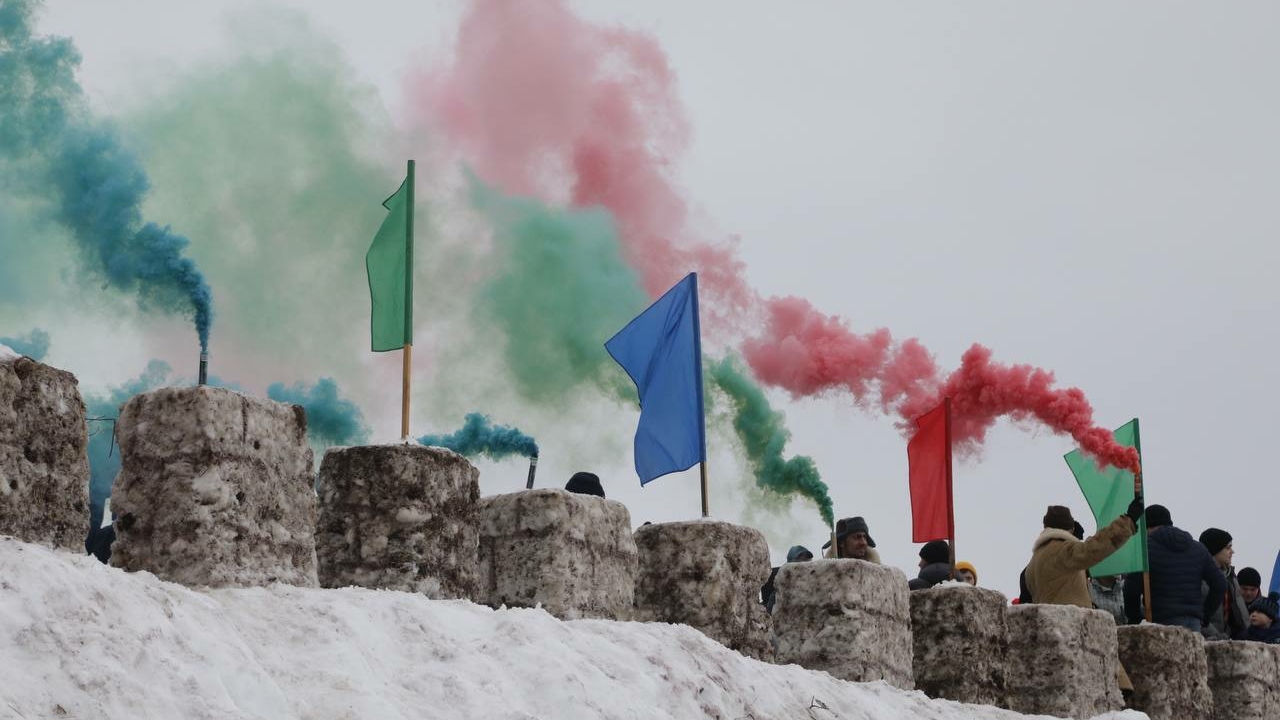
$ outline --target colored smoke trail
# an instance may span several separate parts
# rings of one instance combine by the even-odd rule
[[[422,445],[445,447],[465,456],[484,455],[492,459],[497,460],[514,455],[529,457],[537,456],[540,450],[534,439],[513,427],[501,425],[494,425],[488,417],[479,413],[470,413],[465,416],[463,427],[448,435],[424,435],[418,439]]]
[[[50,337],[47,331],[40,328],[35,328],[25,335],[17,336],[0,336],[0,345],[4,345],[16,352],[37,361],[43,360],[50,348]]]
[[[938,403],[943,392],[954,395],[953,411],[962,444],[975,448],[998,417],[1038,420],[1058,432],[1067,433],[1098,459],[1132,468],[1137,454],[1114,443],[1109,430],[1093,425],[1091,407],[1079,389],[1055,389],[1051,372],[1025,366],[995,366],[981,345],[969,350],[957,371],[943,378],[929,352],[915,339],[895,343],[887,329],[860,336],[799,298],[762,298],[749,287],[731,245],[709,243],[690,236],[688,206],[672,178],[672,170],[687,142],[687,125],[674,85],[674,76],[659,45],[644,34],[591,24],[576,17],[561,0],[519,3],[475,0],[464,15],[451,63],[422,76],[414,89],[416,108],[455,141],[480,176],[502,188],[585,206],[604,206],[616,215],[627,261],[640,273],[652,298],[689,270],[698,270],[710,294],[701,305],[713,331],[731,329],[756,313],[769,317],[768,330],[746,341],[741,351],[759,380],[802,396],[847,389],[860,405],[874,399],[880,410],[901,417],[904,430],[917,415]]]
[[[840,319],[819,313],[807,302],[797,298],[772,299],[764,332],[744,342],[744,355],[756,376],[767,384],[789,390],[794,396],[808,396],[845,389],[860,402],[873,400],[884,412],[898,415],[900,428],[909,435],[914,419],[937,406],[943,397],[952,397],[953,440],[961,450],[977,450],[998,418],[1006,416],[1014,420],[1035,420],[1060,433],[1068,434],[1098,460],[1135,471],[1139,465],[1136,450],[1118,445],[1110,431],[1094,425],[1092,408],[1082,391],[1076,388],[1055,388],[1053,372],[1026,365],[1002,365],[992,362],[990,349],[975,344],[963,354],[961,367],[944,377],[925,348],[913,339],[896,344],[884,328],[869,335],[856,335]]]
[[[582,210],[550,208],[535,199],[508,196],[473,180],[471,199],[474,207],[492,227],[495,250],[492,273],[479,292],[478,309],[484,323],[498,327],[504,338],[503,354],[518,389],[527,399],[544,403],[561,402],[571,390],[586,383],[617,397],[630,397],[627,380],[619,377],[602,343],[644,308],[648,302],[634,271],[621,258],[615,227],[609,213],[597,208]]]
[[[282,383],[273,383],[267,389],[267,397],[272,400],[302,406],[306,413],[308,437],[312,443],[324,447],[354,445],[367,442],[370,432],[359,407],[352,400],[341,398],[337,384],[332,378],[323,377],[310,386],[300,382],[287,387]]]
[[[212,313],[211,290],[193,261],[182,254],[189,241],[165,227],[143,221],[141,206],[149,188],[145,172],[133,154],[124,147],[113,128],[89,116],[83,93],[73,77],[80,58],[72,43],[64,39],[31,37],[33,1],[9,0],[0,11],[0,96],[5,99],[2,118],[5,131],[0,150],[10,162],[33,171],[32,191],[53,196],[55,218],[72,232],[85,271],[110,287],[132,294],[142,308],[181,312],[186,305],[192,313],[202,350],[207,350]]]
[[[744,370],[731,356],[718,361],[709,361],[706,366],[708,376],[728,397],[733,407],[733,425],[740,438],[759,487],[780,495],[800,494],[817,504],[825,526],[829,526],[834,522],[832,500],[813,460],[805,455],[783,460],[783,452],[790,436],[781,413],[771,408],[762,390],[744,374]]]
[[[479,0],[470,4],[461,24],[451,65],[423,74],[410,89],[411,102],[421,116],[429,117],[460,148],[467,162],[483,179],[509,192],[585,207],[607,206],[617,220],[626,259],[637,270],[648,296],[655,298],[695,267],[700,271],[705,327],[747,308],[752,298],[730,244],[689,243],[688,209],[671,175],[672,166],[688,145],[688,128],[675,85],[675,76],[656,40],[641,33],[597,26],[580,20],[559,0],[513,3],[502,0]]]

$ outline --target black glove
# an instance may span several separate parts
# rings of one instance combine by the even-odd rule
[[[1129,505],[1126,514],[1134,523],[1136,527],[1145,510],[1144,501],[1141,494],[1135,494],[1134,498]]]

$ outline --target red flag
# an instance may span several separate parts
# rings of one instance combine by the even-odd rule
[[[924,415],[916,419],[917,431],[908,443],[909,479],[913,521],[913,542],[921,543],[939,539],[954,539],[951,455],[950,398],[946,398],[943,403]]]

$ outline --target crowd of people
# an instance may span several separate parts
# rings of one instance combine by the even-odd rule
[[[1232,564],[1234,552],[1231,533],[1217,528],[1206,529],[1197,539],[1173,524],[1170,511],[1162,505],[1145,506],[1142,497],[1136,495],[1126,511],[1091,537],[1084,538],[1084,529],[1065,506],[1049,506],[1043,518],[1043,530],[1033,543],[1031,557],[1020,578],[1020,596],[1011,602],[1073,605],[1107,611],[1120,626],[1145,621],[1150,606],[1150,622],[1186,628],[1213,640],[1246,640],[1280,645],[1280,593],[1262,594],[1260,572],[1248,566],[1237,572]],[[969,562],[956,562],[947,540],[934,540],[919,548],[919,573],[908,582],[912,591],[930,588],[949,580],[978,585],[977,569]],[[853,517],[837,521],[834,550],[829,540],[823,547],[825,556],[881,562],[865,518]],[[1093,576],[1088,570],[1111,555],[1135,534],[1144,515],[1146,522],[1149,574]],[[774,568],[761,593],[761,601],[772,614],[776,600],[775,579],[780,568]],[[787,563],[810,561],[815,556],[805,547],[796,545],[787,553]]]

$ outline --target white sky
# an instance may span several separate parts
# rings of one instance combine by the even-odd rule
[[[1196,535],[1212,524],[1234,534],[1238,566],[1254,565],[1267,581],[1280,540],[1274,519],[1280,495],[1274,462],[1278,299],[1275,283],[1280,119],[1280,6],[1273,3],[917,3],[599,2],[577,3],[587,17],[653,32],[670,57],[693,130],[692,149],[678,172],[690,200],[719,231],[740,235],[750,280],[764,293],[799,294],[863,331],[886,325],[899,337],[918,336],[949,369],[972,341],[992,346],[999,360],[1054,368],[1061,383],[1084,388],[1104,426],[1141,417],[1149,500],[1170,506],[1176,524]],[[1069,438],[1000,424],[980,460],[956,466],[958,551],[978,566],[981,583],[1011,593],[1049,503],[1069,504],[1079,518],[1088,512],[1060,455],[1074,447]],[[107,114],[147,82],[149,67],[180,67],[218,51],[223,14],[245,3],[49,0],[40,29],[72,37],[84,55],[81,81]],[[787,451],[812,455],[832,490],[838,515],[865,515],[885,559],[914,574],[903,441],[887,419],[857,411],[846,396],[793,402],[774,394],[795,436]],[[402,72],[446,51],[462,8],[459,2],[294,2],[342,47],[362,78],[380,88],[389,107],[398,106]],[[624,456],[603,472],[610,495],[629,504],[635,523],[696,515],[696,473],[661,479],[641,492]],[[775,560],[793,543],[821,544],[815,512],[798,504],[793,513],[807,532],[775,541]],[[487,477],[494,466],[482,465],[486,493],[506,489]]]

